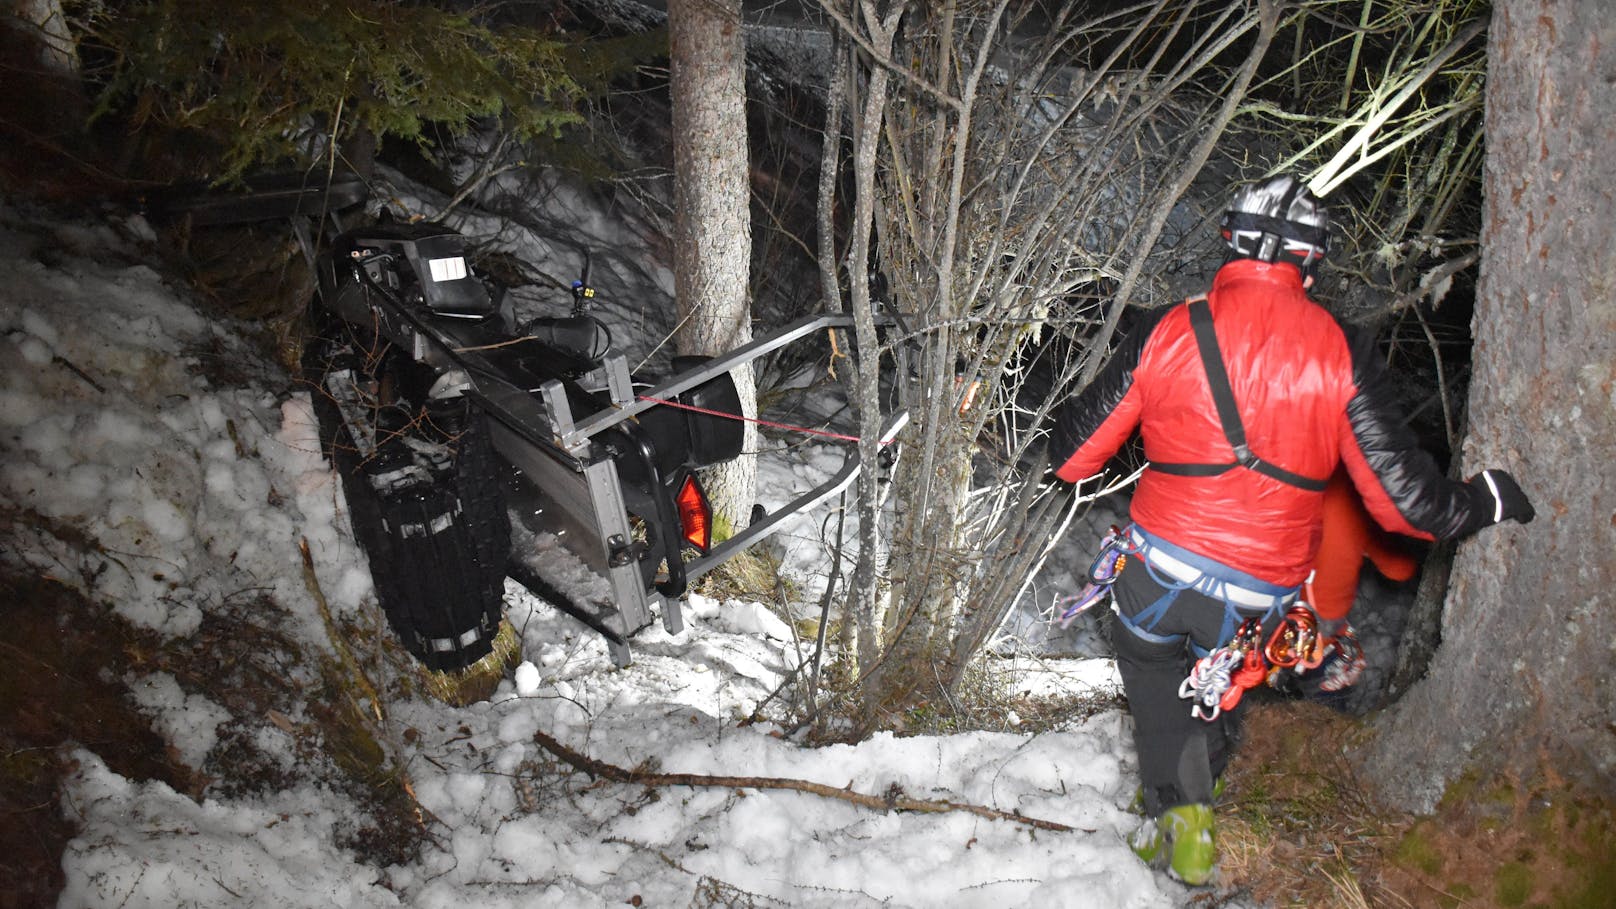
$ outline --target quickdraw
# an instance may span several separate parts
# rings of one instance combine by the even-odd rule
[[[1060,613],[1056,620],[1061,628],[1066,628],[1084,612],[1103,599],[1121,570],[1125,567],[1129,544],[1127,534],[1120,528],[1113,524],[1102,541],[1100,552],[1089,568],[1087,583],[1079,593],[1058,599],[1052,609]]]
[[[1199,659],[1179,688],[1179,697],[1192,700],[1191,715],[1211,723],[1223,712],[1234,708],[1247,690],[1260,684],[1267,678],[1267,668],[1261,642],[1261,621],[1255,617],[1245,619],[1230,642]]]

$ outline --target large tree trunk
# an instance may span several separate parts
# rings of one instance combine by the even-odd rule
[[[751,341],[749,286],[751,239],[749,212],[748,151],[745,109],[745,53],[740,0],[669,0],[672,117],[676,196],[674,260],[675,287],[680,319],[675,345],[682,354],[716,355]],[[705,480],[713,505],[732,531],[743,527],[754,501],[756,429],[747,423],[743,456],[706,472]],[[755,385],[750,366],[733,370],[745,417],[756,416]]]
[[[1455,561],[1439,647],[1427,676],[1382,719],[1366,763],[1388,796],[1413,807],[1431,810],[1447,784],[1466,771],[1514,773],[1531,780],[1542,767],[1608,793],[1616,790],[1616,688],[1610,681],[1616,630],[1616,495],[1610,454],[1616,450],[1616,248],[1609,235],[1616,218],[1616,176],[1610,163],[1616,143],[1616,95],[1609,82],[1616,69],[1616,17],[1605,4],[1574,0],[1498,0],[1491,26],[1487,83],[1484,254],[1477,304],[1466,475],[1487,466],[1512,469],[1536,505],[1539,519],[1530,526],[1503,525],[1462,544]]]
[[[0,160],[14,156],[21,160],[38,153],[41,147],[30,141],[19,142],[13,128],[28,139],[43,140],[44,146],[73,146],[84,133],[89,109],[76,40],[63,10],[61,0],[16,0],[11,9],[0,13],[0,55],[6,59],[6,94],[0,98],[0,125],[8,127],[5,143],[17,147],[0,149]]]
[[[15,24],[31,34],[38,41],[38,61],[50,72],[76,81],[79,77],[80,63],[76,41],[69,28],[60,0],[16,0]]]

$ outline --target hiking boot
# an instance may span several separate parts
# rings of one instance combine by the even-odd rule
[[[1129,846],[1148,865],[1154,868],[1165,868],[1172,877],[1192,886],[1200,886],[1209,882],[1213,874],[1216,856],[1213,834],[1213,814],[1210,806],[1203,804],[1191,804],[1172,807],[1156,819],[1148,820],[1128,838]]]
[[[1141,816],[1145,814],[1143,787],[1137,787],[1131,799],[1126,808],[1128,812]],[[1212,794],[1212,803],[1217,804],[1221,802],[1226,789],[1225,779],[1221,776],[1214,779]]]

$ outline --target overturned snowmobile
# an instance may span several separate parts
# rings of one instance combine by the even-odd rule
[[[166,206],[206,224],[290,218],[318,277],[303,362],[327,452],[341,476],[356,536],[368,556],[379,600],[404,646],[431,670],[457,670],[488,655],[501,620],[504,582],[508,576],[602,634],[620,666],[630,661],[628,638],[659,613],[670,633],[682,628],[680,605],[690,582],[775,531],[783,520],[846,489],[862,466],[853,452],[833,478],[715,546],[710,539],[712,516],[695,471],[740,454],[741,424],[720,415],[740,412],[729,370],[822,329],[849,326],[848,316],[811,316],[717,358],[678,358],[673,375],[645,382],[632,376],[604,326],[588,313],[588,275],[574,285],[572,313],[519,324],[469,263],[464,237],[440,224],[391,222],[345,230],[334,214],[364,201],[364,184],[351,179],[310,188],[295,181],[261,181],[247,194],[180,196]],[[606,582],[610,595],[581,602],[546,577],[546,561],[531,544],[540,534],[559,540]],[[908,417],[901,411],[885,421],[883,441],[892,439]]]

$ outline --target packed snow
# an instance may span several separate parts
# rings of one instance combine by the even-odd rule
[[[601,639],[512,583],[506,613],[523,637],[523,662],[490,700],[460,709],[413,697],[376,704],[389,747],[411,782],[429,837],[415,860],[380,868],[363,862],[350,844],[364,808],[324,782],[296,741],[300,715],[239,716],[165,672],[124,679],[131,702],[184,763],[216,780],[231,774],[215,744],[225,723],[242,724],[288,782],[270,791],[181,793],[161,782],[124,779],[83,746],[59,806],[79,831],[65,853],[63,907],[302,906],[1008,906],[1183,906],[1194,894],[1138,862],[1122,839],[1140,820],[1126,809],[1135,789],[1128,716],[1113,708],[1038,734],[1009,731],[899,737],[882,733],[860,743],[808,748],[773,722],[747,722],[809,653],[787,622],[760,603],[692,598],[677,636],[654,624],[633,639],[633,665],[614,669]],[[8,568],[49,576],[109,605],[127,621],[175,640],[195,636],[205,614],[244,609],[242,590],[265,594],[286,616],[280,631],[308,654],[330,654],[335,646],[303,576],[302,542],[336,621],[377,624],[370,572],[350,533],[337,479],[321,455],[306,391],[244,339],[242,328],[193,304],[187,290],[154,270],[156,234],[138,215],[111,213],[71,222],[0,200],[0,331],[5,335],[0,506],[38,518],[17,524],[4,555]],[[1067,833],[961,811],[914,814],[877,810],[823,795],[751,787],[638,786],[597,780],[566,767],[534,740],[538,732],[610,765],[671,773],[786,778],[867,794],[966,803],[1069,826]],[[1114,695],[1119,683],[1108,659],[1019,659],[998,668],[1006,687],[1039,695]],[[762,480],[784,499],[841,461],[829,442],[822,453],[766,460]],[[819,513],[775,543],[804,578],[819,569]]]

